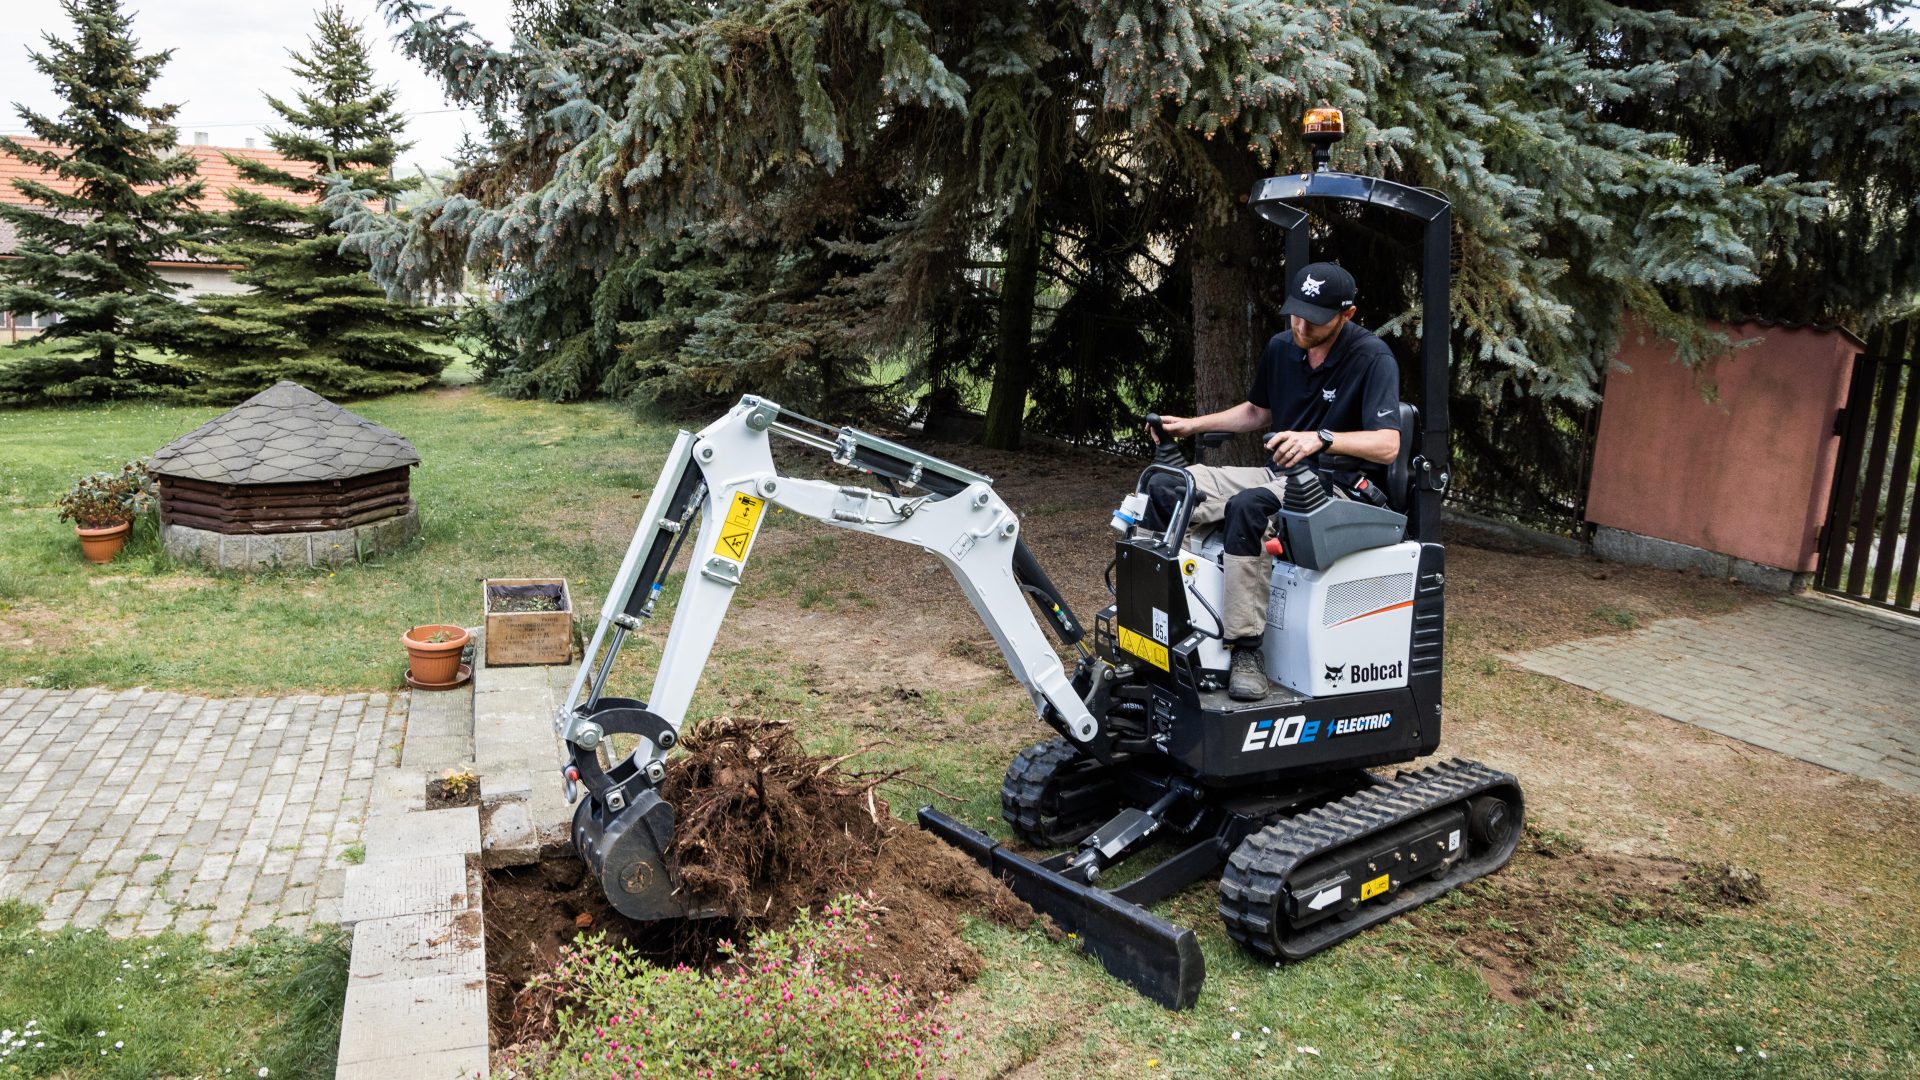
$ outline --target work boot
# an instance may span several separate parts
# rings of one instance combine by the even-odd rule
[[[1270,686],[1264,667],[1263,651],[1255,647],[1237,647],[1232,650],[1228,689],[1229,697],[1236,701],[1255,701],[1267,696]]]

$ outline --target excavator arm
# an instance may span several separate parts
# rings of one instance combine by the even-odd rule
[[[572,828],[576,848],[601,879],[615,908],[634,918],[688,915],[663,858],[671,843],[674,811],[655,791],[666,773],[665,754],[677,743],[685,716],[765,517],[776,508],[852,531],[908,543],[931,553],[947,567],[991,633],[1016,678],[1027,688],[1040,718],[1080,744],[1096,738],[1099,726],[1028,604],[1032,596],[1061,640],[1090,656],[1082,627],[1021,541],[1019,521],[985,476],[851,427],[833,428],[749,395],[700,433],[681,432],[672,446],[555,724],[567,752],[562,768],[570,802],[586,789]],[[668,599],[667,577],[685,546],[687,571],[671,607],[672,627],[646,700],[604,696],[616,656],[629,636]],[[769,444],[775,435],[828,454],[836,465],[878,478],[889,491],[779,474]],[[615,756],[610,736],[632,736],[633,749]]]

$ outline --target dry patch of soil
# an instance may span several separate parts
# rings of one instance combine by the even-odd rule
[[[1515,1004],[1542,996],[1549,988],[1542,983],[1544,970],[1570,956],[1581,940],[1581,922],[1589,920],[1618,925],[1647,921],[1695,922],[1704,906],[1757,903],[1768,896],[1763,882],[1748,869],[1724,866],[1716,869],[1669,856],[1623,854],[1571,849],[1531,828],[1527,838],[1509,864],[1499,872],[1461,887],[1471,907],[1420,911],[1409,917],[1409,926],[1439,949],[1454,948],[1478,970],[1495,998]]]
[[[1467,629],[1475,646],[1500,651],[1537,648],[1562,641],[1625,632],[1660,619],[1723,614],[1767,598],[1742,585],[1690,573],[1620,565],[1541,552],[1476,546],[1487,534],[1469,533],[1467,543],[1449,542],[1447,593],[1450,640]]]
[[[125,621],[78,620],[73,616],[35,602],[28,601],[0,607],[0,647],[23,650],[33,648],[56,652],[74,648],[85,642],[113,635],[102,632]]]
[[[889,603],[865,611],[804,609],[787,596],[734,604],[728,615],[728,630],[746,641],[779,642],[796,658],[799,677],[808,694],[823,699],[858,732],[884,737],[902,734],[915,742],[990,741],[1020,747],[1038,737],[1029,698],[1012,675],[999,650],[970,608],[947,616],[922,609],[893,609]],[[752,698],[718,689],[730,709],[752,709]]]

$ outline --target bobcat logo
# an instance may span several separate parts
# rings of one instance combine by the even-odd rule
[[[1338,685],[1343,675],[1343,669],[1341,665],[1336,664],[1332,665],[1325,665],[1325,678],[1330,684]]]
[[[1309,298],[1317,297],[1325,281],[1320,279],[1315,279],[1309,275],[1303,278],[1300,288],[1302,295]]]
[[[1330,388],[1322,390],[1322,395],[1324,400],[1329,403],[1334,401],[1338,390]]]

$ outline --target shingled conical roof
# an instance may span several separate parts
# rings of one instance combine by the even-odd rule
[[[419,455],[404,437],[360,417],[293,382],[282,381],[153,453],[149,465],[154,473],[215,483],[243,485],[320,481],[348,478],[419,463]]]

